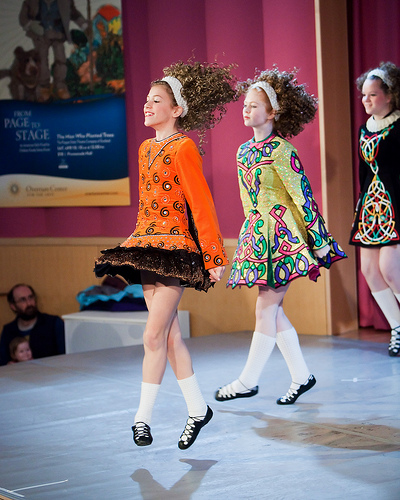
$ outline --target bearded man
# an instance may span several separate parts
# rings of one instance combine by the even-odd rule
[[[11,322],[4,325],[0,340],[0,365],[6,365],[11,359],[9,349],[10,342],[16,337],[25,337],[29,342],[33,358],[41,358],[65,353],[64,321],[58,316],[50,315],[39,311],[37,305],[37,301],[35,292],[31,286],[24,284],[17,284],[11,289],[7,295],[7,300],[12,311],[16,314],[16,318]]]

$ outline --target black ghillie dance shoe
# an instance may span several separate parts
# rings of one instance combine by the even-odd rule
[[[150,430],[150,428],[146,423],[142,422],[137,422],[132,426],[133,436],[134,443],[138,446],[147,446],[151,444],[153,440]]]
[[[287,405],[295,403],[299,396],[311,389],[316,383],[316,378],[311,374],[305,384],[300,385],[299,389],[295,390],[289,388],[289,389],[285,396],[281,397],[276,401],[278,405]]]
[[[388,348],[388,354],[393,357],[398,355],[400,351],[400,330],[400,326],[398,327],[397,327],[391,331],[391,339]]]
[[[179,449],[187,449],[193,444],[197,437],[202,427],[204,427],[211,419],[213,415],[211,408],[207,405],[207,414],[203,417],[188,417],[184,430],[179,440],[178,445]]]
[[[245,390],[247,391],[237,392],[232,388],[232,384],[228,384],[216,390],[215,397],[216,401],[226,401],[238,398],[246,398],[254,396],[258,393],[258,386],[256,386],[251,389]]]

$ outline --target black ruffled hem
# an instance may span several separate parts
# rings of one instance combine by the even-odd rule
[[[96,260],[94,271],[97,277],[102,277],[106,275],[113,276],[117,275],[121,276],[130,284],[141,284],[140,270],[153,271],[162,276],[179,278],[181,286],[193,288],[200,290],[207,291],[210,287],[214,285],[211,281],[209,273],[204,266],[203,260],[201,255],[196,253],[183,250],[167,250],[150,247],[146,248],[138,247],[124,247],[118,246],[112,249],[103,250],[100,258]]]

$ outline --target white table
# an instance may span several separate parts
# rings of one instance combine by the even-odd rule
[[[70,353],[83,352],[117,347],[143,344],[142,338],[148,315],[147,311],[118,312],[98,311],[94,311],[90,310],[64,315],[62,317],[65,323],[65,334],[66,354]],[[189,338],[190,334],[189,311],[178,311],[178,315],[183,338]]]

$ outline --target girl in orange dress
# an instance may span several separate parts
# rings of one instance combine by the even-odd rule
[[[189,352],[182,338],[177,313],[177,308],[185,286],[206,291],[223,276],[227,260],[212,197],[202,172],[202,158],[194,142],[178,130],[198,130],[200,137],[220,120],[225,112],[225,104],[236,99],[236,81],[231,73],[232,67],[180,62],[164,69],[165,77],[152,83],[144,108],[144,123],[155,130],[155,138],[144,141],[139,148],[139,209],[135,231],[122,244],[113,249],[103,251],[103,256],[96,261],[95,272],[98,277],[119,274],[130,283],[142,283],[144,295],[149,313],[144,335],[143,377],[140,402],[132,428],[134,442],[139,446],[151,445],[153,439],[150,430],[152,412],[168,360],[176,376],[186,402],[189,416],[178,442],[179,448],[186,449],[193,444],[201,428],[209,422],[213,413],[204,400],[194,373]]]

